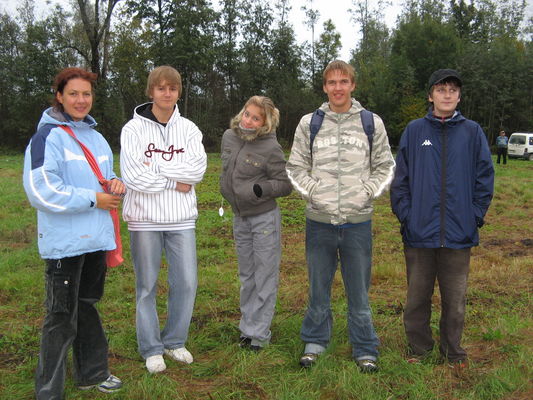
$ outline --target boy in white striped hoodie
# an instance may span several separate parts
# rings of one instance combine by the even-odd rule
[[[120,161],[121,173],[128,190],[124,201],[123,218],[128,224],[132,257],[136,276],[136,325],[139,350],[150,373],[162,372],[166,367],[163,354],[176,361],[190,364],[194,359],[185,346],[193,310],[197,285],[197,273],[195,223],[198,214],[194,186],[202,180],[207,164],[207,158],[202,142],[202,134],[195,124],[180,115],[177,104],[182,89],[181,76],[173,67],[159,66],[149,74],[146,93],[152,101],[139,106],[135,109],[133,118],[123,128],[121,135],[121,148]],[[156,307],[157,282],[163,250],[168,264],[168,281],[169,285],[167,322],[161,332]]]

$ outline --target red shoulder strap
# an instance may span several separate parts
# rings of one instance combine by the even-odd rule
[[[82,142],[78,140],[75,134],[69,126],[63,125],[57,125],[62,129],[68,133],[80,146],[90,166],[104,190],[106,192],[105,180],[103,176],[99,167],[98,163],[91,152]]]

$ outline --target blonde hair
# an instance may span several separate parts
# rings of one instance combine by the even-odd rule
[[[230,125],[232,129],[238,128],[241,121],[242,117],[248,106],[253,105],[259,107],[262,111],[265,122],[263,126],[257,130],[259,136],[270,133],[276,130],[279,124],[279,120],[280,116],[279,111],[275,106],[273,102],[270,98],[263,96],[256,96],[258,95],[250,97],[240,112],[231,120]]]
[[[146,95],[151,98],[154,87],[163,82],[165,82],[170,85],[176,85],[178,89],[179,96],[181,96],[182,90],[182,82],[180,73],[177,70],[170,66],[164,66],[157,67],[151,71],[149,75],[147,80]]]
[[[325,85],[327,80],[327,76],[331,71],[338,70],[342,73],[348,75],[352,83],[355,83],[355,79],[356,75],[355,70],[353,66],[341,60],[334,60],[327,65],[323,72],[323,85]]]

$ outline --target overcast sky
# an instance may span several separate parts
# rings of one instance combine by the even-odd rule
[[[348,62],[351,51],[359,38],[359,29],[361,28],[351,21],[351,16],[348,10],[353,7],[352,0],[313,0],[312,8],[318,10],[320,14],[320,18],[315,29],[315,39],[317,39],[322,31],[323,22],[332,18],[337,30],[341,35],[341,43],[344,45],[341,52],[341,58]],[[301,8],[304,5],[309,5],[310,0],[291,0],[290,3],[292,7],[290,20],[294,28],[298,42],[311,41],[311,33],[305,24],[305,15]],[[388,0],[393,4],[384,10],[385,20],[386,24],[392,28],[395,24],[396,18],[400,12],[403,0]],[[36,16],[41,17],[46,7],[47,2],[53,4],[58,3],[63,4],[65,9],[69,7],[69,0],[35,0],[36,8]],[[0,0],[0,10],[15,15],[18,2],[11,0]],[[527,15],[533,15],[533,0],[527,0]],[[377,0],[369,0],[370,7],[375,7]],[[216,0],[212,1],[216,4]]]
[[[319,22],[315,28],[315,40],[318,39],[322,29],[324,21],[331,19],[335,25],[337,30],[341,35],[341,42],[343,45],[341,52],[341,58],[349,62],[350,52],[355,46],[360,37],[359,33],[360,27],[351,20],[351,15],[348,10],[353,7],[353,0],[313,0],[312,8],[318,10],[320,14],[320,18]],[[309,0],[292,0],[291,20],[299,42],[307,41],[311,41],[311,33],[304,22],[306,18],[304,11],[301,11],[301,6],[310,4]],[[396,16],[401,12],[401,0],[389,0],[393,5],[384,9],[385,21],[387,25],[393,27],[396,20]],[[371,7],[378,2],[370,0],[369,3]]]

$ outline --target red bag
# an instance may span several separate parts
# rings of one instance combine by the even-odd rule
[[[109,210],[113,222],[116,246],[114,250],[107,251],[106,256],[107,267],[116,267],[123,263],[122,249],[122,245],[120,231],[120,223],[117,209]],[[104,192],[108,193],[108,189],[98,164],[91,152],[83,143],[79,141],[70,127],[63,125],[57,125],[67,132],[72,137],[73,137],[80,146],[88,162],[96,176],[104,191]]]
[[[122,264],[124,260],[122,254],[122,245],[120,231],[120,222],[117,209],[112,209],[114,210],[109,210],[113,221],[115,237],[116,247],[114,250],[107,251],[106,256],[107,267],[114,267],[118,266]]]

